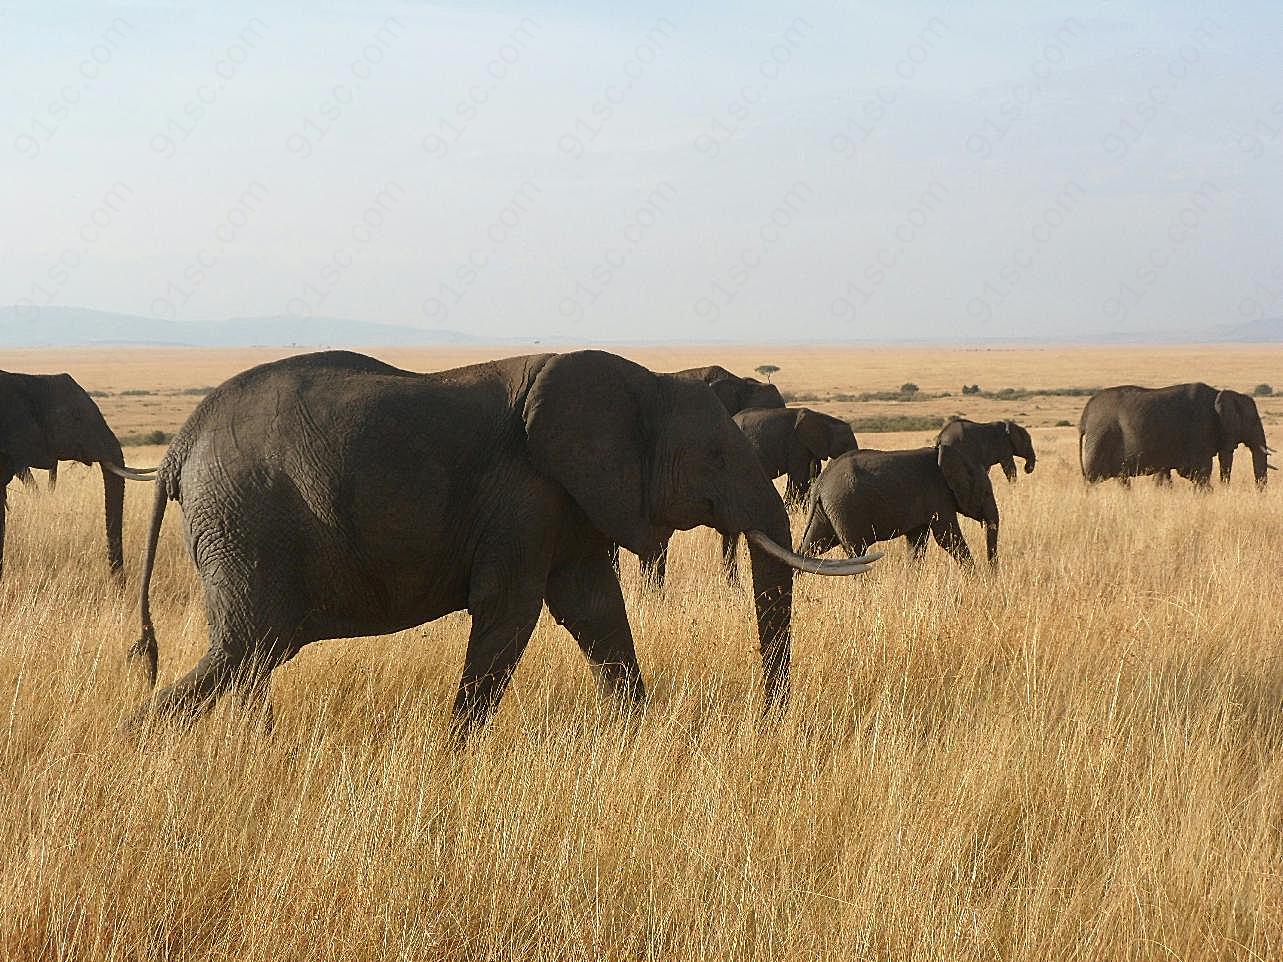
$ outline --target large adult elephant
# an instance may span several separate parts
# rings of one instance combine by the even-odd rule
[[[752,378],[737,376],[719,364],[673,372],[673,376],[707,384],[729,414],[733,416],[745,410],[759,408],[784,409],[785,403],[777,387]],[[674,533],[670,531],[651,552],[639,556],[640,569],[644,580],[657,587],[662,587],[666,579],[666,566],[668,543]],[[618,572],[618,544],[611,547],[612,564]]]
[[[955,419],[947,424],[937,435],[935,446],[950,445],[987,470],[996,464],[1000,464],[1008,482],[1014,483],[1018,477],[1015,458],[1023,459],[1025,473],[1033,473],[1036,465],[1036,455],[1031,437],[1026,429],[1015,421],[974,422],[966,419]]]
[[[1103,389],[1088,400],[1079,423],[1080,466],[1084,477],[1090,482],[1119,477],[1125,485],[1133,475],[1157,475],[1161,481],[1169,481],[1173,471],[1202,487],[1210,483],[1213,456],[1219,460],[1221,481],[1229,482],[1236,448],[1242,443],[1252,452],[1254,476],[1258,485],[1266,484],[1269,450],[1257,406],[1250,396],[1236,391],[1216,389],[1204,383],[1189,383],[1154,389],[1128,385]]]
[[[902,536],[908,541],[912,559],[922,560],[930,536],[962,565],[969,566],[974,562],[956,517],[961,514],[981,522],[985,529],[988,562],[996,564],[1000,518],[987,468],[950,443],[938,447],[892,451],[859,450],[831,460],[812,487],[808,500],[808,519],[798,551],[818,556],[840,545],[848,554],[862,554],[872,544]]]
[[[6,488],[15,477],[29,483],[31,468],[49,470],[52,489],[58,461],[75,461],[99,465],[103,474],[108,562],[113,574],[123,570],[122,534],[124,479],[153,480],[148,472],[126,467],[120,445],[91,396],[68,374],[46,375],[0,372],[0,572],[3,568],[3,546],[6,518]]]
[[[746,534],[751,544],[757,624],[768,705],[780,704],[788,693],[793,569],[840,575],[866,570],[869,561],[821,563],[793,554],[785,505],[713,394],[701,383],[657,374],[609,353],[587,351],[511,358],[434,374],[412,374],[356,353],[325,352],[264,364],[234,377],[204,399],[171,444],[162,463],[143,572],[140,637],[131,651],[155,681],[157,647],[147,590],[167,499],[182,504],[188,547],[203,583],[210,635],[209,650],[190,673],[160,692],[133,719],[200,713],[229,688],[262,703],[269,673],[312,641],[395,632],[466,608],[473,620],[452,717],[461,733],[487,720],[507,685],[545,603],[581,646],[603,691],[627,703],[643,698],[644,688],[620,587],[608,556],[611,541],[637,552],[649,551],[665,531],[703,525]]]
[[[824,413],[804,408],[753,408],[734,415],[732,420],[745,435],[767,476],[772,479],[787,476],[785,498],[786,504],[796,504],[802,501],[825,460],[859,448],[849,422]],[[734,581],[737,576],[735,563],[738,535],[725,533],[722,546],[723,568],[729,580]]]

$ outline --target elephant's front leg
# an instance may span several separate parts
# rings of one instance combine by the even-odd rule
[[[497,707],[534,629],[541,611],[543,600],[539,588],[530,584],[504,584],[488,570],[470,589],[469,606],[472,622],[462,675],[452,713],[452,720],[456,735],[462,739],[487,721]]]
[[[738,584],[737,548],[739,535],[735,533],[722,533],[722,562],[723,572],[728,583],[732,585]]]
[[[644,700],[645,691],[619,582],[610,567],[608,557],[595,545],[583,554],[553,569],[548,578],[545,600],[555,620],[566,628],[575,639],[589,662],[601,692],[627,705]]]

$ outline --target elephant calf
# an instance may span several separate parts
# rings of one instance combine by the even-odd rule
[[[900,451],[861,450],[845,454],[831,461],[814,483],[808,501],[808,517],[799,553],[820,555],[839,545],[850,555],[862,554],[873,543],[903,536],[908,540],[913,559],[923,558],[929,534],[962,565],[972,565],[972,557],[958,522],[958,513],[982,522],[986,533],[988,562],[996,563],[1000,515],[986,469],[952,445],[944,444],[937,447]]]
[[[786,504],[796,504],[803,500],[825,461],[858,448],[858,443],[848,422],[824,413],[803,407],[750,409],[735,414],[732,419],[749,441],[768,478],[787,477],[785,498]],[[723,534],[723,567],[729,581],[737,580],[735,560],[738,535]]]
[[[1019,456],[1023,461],[1026,474],[1035,471],[1036,455],[1030,434],[1022,425],[1010,420],[975,422],[964,419],[957,419],[948,423],[938,434],[935,442],[936,446],[951,445],[966,455],[971,461],[987,470],[996,464],[1000,464],[1008,482],[1014,483],[1018,478],[1015,460]]]

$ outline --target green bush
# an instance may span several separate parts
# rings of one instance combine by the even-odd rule
[[[865,433],[903,432],[918,431],[938,431],[943,425],[945,420],[937,416],[905,415],[879,415],[852,419],[851,424],[856,434]]]
[[[1269,397],[1274,394],[1274,390],[1270,384],[1266,383],[1262,383],[1255,386],[1252,391],[1253,396],[1258,397]]]
[[[154,393],[152,390],[144,389],[129,389],[121,392],[121,396],[150,396]]]
[[[169,443],[172,438],[172,434],[161,430],[155,430],[148,432],[142,432],[121,437],[119,442],[124,446],[164,445]]]
[[[1062,419],[1063,420],[1058,420],[1055,424],[1056,427],[1072,427],[1073,425],[1071,421]]]
[[[911,382],[906,382],[900,386],[900,393],[906,395],[915,395],[920,390],[918,384]]]

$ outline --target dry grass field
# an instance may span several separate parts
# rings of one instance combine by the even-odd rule
[[[916,568],[896,542],[875,571],[856,579],[799,578],[796,601],[794,699],[781,722],[763,723],[750,598],[717,577],[717,535],[704,529],[677,536],[663,596],[642,588],[630,557],[623,578],[651,702],[629,719],[600,704],[575,643],[545,615],[491,729],[461,752],[450,748],[446,719],[462,659],[467,617],[459,614],[395,636],[315,645],[275,675],[276,732],[269,737],[226,709],[191,728],[128,741],[116,726],[144,691],[123,669],[123,653],[137,633],[137,581],[151,490],[128,485],[125,586],[107,577],[98,476],[67,466],[55,494],[11,486],[5,575],[0,593],[0,958],[80,960],[505,959],[1280,959],[1283,946],[1283,483],[1257,493],[1244,462],[1232,487],[1199,494],[1187,484],[1084,487],[1078,475],[1075,431],[1053,424],[1076,419],[1083,398],[1037,395],[1008,402],[955,396],[963,383],[1034,389],[1200,379],[1241,389],[1283,379],[1280,349],[854,350],[826,352],[770,347],[627,351],[658,370],[716,361],[741,370],[771,361],[785,390],[821,395],[895,389],[906,380],[953,397],[917,402],[813,403],[849,417],[884,410],[1016,417],[1034,427],[1039,469],[1010,487],[993,471],[1003,518],[1001,567],[964,573],[934,545]],[[172,352],[5,352],[0,368],[70,372],[94,391],[118,434],[175,429],[199,397],[185,393],[280,352]],[[164,682],[190,667],[205,646],[203,607],[174,508],[169,511],[152,592]],[[392,362],[425,371],[503,352],[469,350],[377,352]],[[867,447],[917,446],[930,432],[861,437]],[[1280,448],[1283,401],[1265,401],[1266,429]],[[156,464],[160,447],[129,449],[131,463]]]

